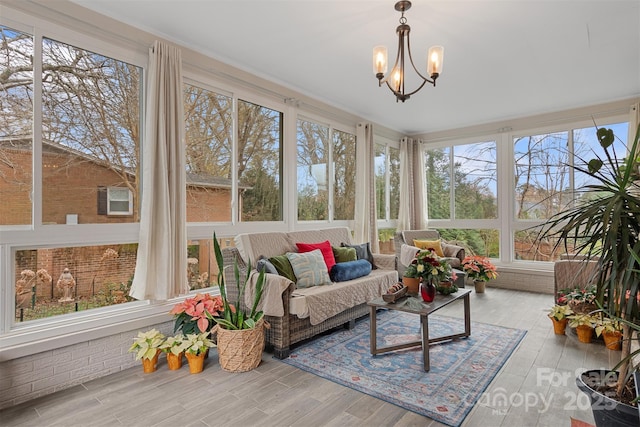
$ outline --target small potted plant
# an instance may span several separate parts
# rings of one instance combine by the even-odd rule
[[[136,360],[142,360],[144,373],[154,372],[157,368],[158,356],[160,352],[160,347],[164,341],[165,336],[154,328],[145,332],[139,332],[133,343],[128,351],[136,353]]]
[[[216,346],[208,337],[210,332],[206,331],[198,334],[187,334],[182,344],[184,348],[185,355],[188,361],[190,372],[191,374],[202,372],[204,365],[205,354],[208,349]]]
[[[407,292],[411,294],[417,295],[419,291],[420,278],[416,268],[416,265],[412,263],[406,268],[404,272],[402,281],[405,286],[407,286],[408,290]]]
[[[555,304],[551,309],[548,316],[552,321],[554,326],[554,331],[556,335],[564,335],[566,327],[568,320],[568,316],[574,314],[573,310],[567,305],[563,305]]]
[[[620,351],[622,342],[622,325],[620,321],[612,319],[603,315],[596,322],[595,328],[596,336],[603,336],[606,347],[611,350]]]
[[[576,329],[577,336],[579,341],[585,343],[591,343],[593,336],[594,328],[597,322],[597,316],[589,314],[576,314],[568,316],[569,322],[569,326]]]
[[[184,354],[185,346],[185,336],[181,334],[178,334],[173,336],[166,338],[164,342],[161,344],[160,348],[166,355],[167,359],[167,363],[169,370],[176,370],[181,368],[182,364],[182,358]]]
[[[463,259],[462,266],[463,269],[467,274],[469,278],[473,279],[476,293],[484,293],[486,282],[493,279],[496,279],[498,275],[496,266],[491,263],[487,257],[479,256],[468,256]]]

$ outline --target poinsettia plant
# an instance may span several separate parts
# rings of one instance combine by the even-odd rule
[[[213,326],[215,317],[220,316],[224,306],[222,298],[219,296],[212,297],[209,293],[202,294],[198,293],[193,298],[187,298],[182,302],[175,305],[170,312],[175,318],[174,332],[181,331],[183,335],[201,333],[210,331]]]
[[[498,275],[496,266],[491,263],[487,257],[479,256],[468,256],[463,259],[462,265],[463,269],[472,280],[487,281],[497,278]]]
[[[129,349],[128,352],[134,352],[136,355],[136,360],[143,359],[150,359],[154,358],[164,341],[165,337],[164,335],[154,328],[145,332],[140,331]]]

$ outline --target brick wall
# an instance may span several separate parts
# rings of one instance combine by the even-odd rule
[[[141,362],[135,360],[134,354],[127,351],[139,330],[126,332],[32,355],[0,363],[0,410],[5,408],[61,390],[141,364]],[[173,320],[145,328],[145,330],[154,327],[167,336],[173,334]]]

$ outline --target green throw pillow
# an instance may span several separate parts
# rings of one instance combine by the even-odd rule
[[[295,283],[297,279],[294,272],[290,262],[286,254],[279,255],[269,258],[269,260],[274,266],[278,272],[278,274],[290,280]]]
[[[345,262],[356,261],[357,259],[356,249],[347,247],[332,247],[336,263],[341,263]]]

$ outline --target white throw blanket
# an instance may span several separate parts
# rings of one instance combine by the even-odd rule
[[[411,264],[417,253],[420,249],[414,246],[411,246],[406,244],[402,244],[401,248],[400,257],[400,263],[405,267]]]
[[[265,315],[277,317],[282,317],[284,314],[284,310],[282,298],[283,293],[292,283],[289,279],[275,274],[266,274],[265,281],[266,283],[263,292],[262,299],[257,308],[263,311]],[[255,288],[259,274],[255,269],[251,274],[245,289],[244,301],[246,306],[252,308],[255,292]]]

